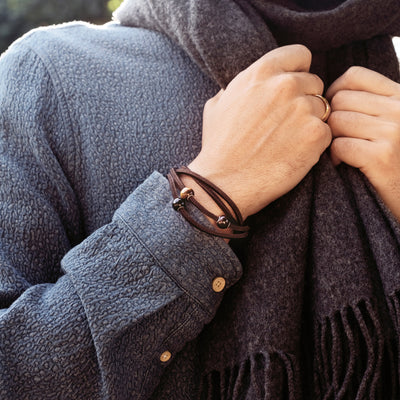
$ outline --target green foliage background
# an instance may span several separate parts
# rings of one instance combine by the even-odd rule
[[[97,23],[103,23],[110,20],[111,14],[120,4],[123,0],[22,0],[0,0],[0,54],[16,39],[31,29],[39,26],[43,26],[75,20],[82,20]]]

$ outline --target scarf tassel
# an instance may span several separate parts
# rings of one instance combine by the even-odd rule
[[[363,300],[355,306],[349,306],[335,313],[332,317],[328,317],[318,324],[315,337],[314,362],[314,382],[313,386],[315,398],[327,400],[352,399],[358,400],[365,399],[385,399],[400,398],[398,387],[398,376],[394,376],[393,371],[397,371],[398,356],[393,353],[398,346],[385,338],[382,321],[377,310],[369,300]],[[397,319],[400,320],[400,304],[398,295],[393,301]]]
[[[348,306],[328,317],[318,324],[315,331],[314,352],[314,380],[309,389],[305,388],[305,398],[329,400],[400,399],[399,380],[400,374],[399,365],[400,353],[394,354],[399,347],[394,338],[391,342],[384,333],[383,326],[379,311],[369,300],[363,300],[354,306]],[[259,352],[251,355],[240,363],[222,370],[214,370],[203,376],[201,387],[201,400],[246,400],[255,399],[266,400],[279,399],[296,400],[304,397],[299,390],[303,385],[299,364],[294,355],[279,351],[272,352]],[[390,297],[390,310],[400,338],[400,292]]]
[[[269,400],[273,400],[283,399],[294,400],[299,398],[299,383],[294,380],[298,378],[299,373],[294,356],[283,352],[260,352],[251,355],[247,359],[232,367],[228,367],[221,371],[215,370],[203,376],[201,392],[201,399],[206,400],[248,400],[252,399]]]

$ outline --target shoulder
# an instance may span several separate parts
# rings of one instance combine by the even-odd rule
[[[77,73],[86,67],[92,70],[96,67],[110,65],[115,69],[116,65],[123,69],[127,60],[136,63],[156,63],[161,61],[169,67],[173,64],[176,68],[192,68],[196,69],[185,53],[167,37],[160,33],[140,28],[124,27],[117,23],[108,23],[104,25],[94,25],[83,22],[73,22],[64,24],[35,29],[31,31],[16,41],[1,58],[8,58],[9,54],[19,53],[24,58],[28,53],[32,53],[38,57],[47,68],[67,69]]]
[[[82,22],[74,22],[50,27],[35,29],[14,43],[1,59],[0,68],[7,69],[13,76],[18,68],[20,78],[26,80],[26,76],[31,77],[44,69],[59,94],[68,93],[75,93],[83,99],[92,93],[97,97],[110,91],[118,92],[116,88],[138,92],[160,90],[160,85],[166,89],[181,87],[190,93],[195,86],[215,88],[210,79],[201,72],[197,66],[182,49],[163,34],[140,28],[124,27],[117,23],[110,23],[98,26]],[[21,73],[21,68],[25,68],[25,73]],[[30,62],[35,64],[35,68],[31,67]],[[162,92],[167,93],[169,89]]]
[[[163,34],[139,28],[125,27],[117,23],[109,23],[98,27],[81,21],[32,30],[14,43],[0,58],[0,98],[4,99],[14,97],[21,99],[26,95],[30,99],[36,100],[56,98],[68,113],[68,118],[79,119],[82,106],[87,106],[92,113],[98,108],[100,113],[116,104],[122,109],[132,106],[132,102],[140,102],[140,106],[134,110],[144,110],[154,104],[154,99],[161,100],[174,98],[178,100],[182,97],[207,97],[216,90],[214,84],[209,80],[180,48]],[[118,98],[120,104],[115,103]]]
[[[62,51],[67,49],[83,53],[90,53],[101,48],[105,52],[108,48],[112,51],[120,49],[126,46],[131,48],[137,45],[145,44],[149,50],[155,49],[159,46],[167,46],[173,49],[173,44],[166,36],[149,30],[138,28],[125,27],[117,23],[112,22],[101,25],[96,25],[80,21],[72,22],[33,29],[14,42],[9,49],[25,47],[39,54],[46,54],[55,57],[59,55],[66,56]]]
[[[99,26],[83,22],[74,22],[64,24],[35,29],[31,31],[13,43],[0,59],[1,76],[3,81],[5,76],[9,77],[18,71],[21,77],[21,69],[25,68],[24,81],[40,69],[46,69],[53,80],[66,79],[74,77],[83,78],[94,73],[101,79],[103,74],[119,72],[121,76],[133,68],[145,72],[149,66],[153,72],[162,71],[168,68],[170,73],[186,71],[198,74],[199,72],[183,51],[165,36],[159,33],[139,28],[124,27],[115,22]]]

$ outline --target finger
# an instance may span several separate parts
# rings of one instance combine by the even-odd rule
[[[333,111],[351,111],[366,114],[372,116],[386,116],[395,115],[400,116],[400,101],[396,98],[379,95],[372,93],[359,91],[345,90],[341,90],[334,95],[331,101],[331,106]]]
[[[324,87],[324,83],[317,75],[306,72],[290,72],[282,74],[285,78],[292,79],[295,83],[299,93],[311,95],[316,94],[322,94]],[[319,100],[321,103],[323,101]]]
[[[267,53],[249,67],[252,68],[261,68],[271,72],[308,72],[310,68],[312,56],[310,50],[304,45],[293,45],[283,46],[275,49]]]
[[[332,159],[336,165],[339,161],[347,164],[356,168],[363,169],[370,161],[374,159],[375,148],[375,144],[369,141],[355,138],[340,137],[333,140],[330,150]]]
[[[334,166],[338,166],[341,162],[341,161],[334,153],[330,147],[329,152],[332,163]]]
[[[328,123],[332,131],[333,137],[350,137],[372,141],[376,141],[385,138],[392,138],[400,133],[396,133],[396,126],[393,122],[384,120],[381,118],[355,112],[345,111],[333,111],[329,119]]]
[[[369,69],[357,66],[349,68],[345,73],[332,83],[326,94],[326,95],[330,100],[339,90],[353,90],[369,92],[379,95],[385,96],[400,95],[400,85],[383,75]]]

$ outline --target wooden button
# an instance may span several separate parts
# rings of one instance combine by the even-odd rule
[[[162,353],[160,357],[160,361],[164,363],[169,361],[172,355],[171,354],[169,351],[166,351]]]
[[[224,290],[226,283],[225,279],[222,277],[218,277],[214,279],[212,283],[212,287],[215,292],[220,292]]]

